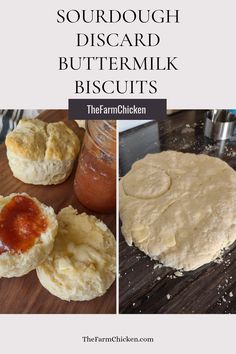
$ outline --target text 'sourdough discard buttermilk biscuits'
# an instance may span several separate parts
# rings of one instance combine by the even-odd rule
[[[78,215],[76,210],[70,206],[61,210],[58,215],[59,229],[52,252],[46,261],[37,268],[37,275],[42,285],[52,294],[64,300],[71,301],[69,300],[79,301],[90,300],[96,297],[103,295],[115,280],[116,256],[116,244],[114,236],[104,223],[94,216],[90,216],[84,213]]]
[[[156,154],[149,154],[145,158],[134,163],[128,174],[121,179],[120,186],[120,214],[122,222],[122,231],[128,245],[133,244],[152,258],[157,259],[167,266],[188,271],[193,270],[217,258],[223,249],[231,245],[236,239],[236,172],[226,163],[219,159],[203,155],[167,151]]]

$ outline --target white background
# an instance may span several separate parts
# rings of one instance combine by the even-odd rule
[[[0,89],[0,108],[67,108],[67,99],[79,96],[74,94],[75,86],[73,82],[77,79],[81,80],[110,79],[140,79],[157,80],[159,84],[159,94],[144,97],[168,98],[168,108],[232,108],[236,106],[235,98],[236,62],[235,35],[235,22],[236,4],[234,0],[217,1],[213,0],[200,0],[196,1],[182,0],[167,0],[138,2],[133,0],[116,2],[106,1],[72,1],[68,0],[48,1],[44,0],[38,1],[25,0],[17,1],[1,1],[0,8],[1,12],[0,31],[1,40],[0,71],[1,82]],[[153,56],[179,56],[179,71],[161,72],[87,72],[58,72],[58,56],[87,56],[89,55],[106,56],[146,55]],[[181,9],[180,24],[114,24],[99,24],[95,25],[87,24],[58,24],[56,12],[60,8],[69,9],[73,8],[80,9],[107,9],[111,8],[122,9],[149,9],[162,8]],[[161,42],[158,47],[150,48],[75,48],[76,32],[104,32],[108,33],[113,31],[124,32],[155,32],[161,36]],[[109,98],[104,94],[93,96],[98,97]],[[116,98],[124,97],[116,94]]]
[[[25,353],[30,354],[55,353],[59,354],[72,353],[110,353],[114,354],[129,353],[152,353],[156,354],[161,353],[176,353],[187,354],[212,353],[216,354],[229,353],[233,353],[235,346],[235,317],[231,316],[213,315],[207,316],[191,315],[187,316],[179,315],[159,315],[154,316],[142,315],[134,315],[104,316],[100,315],[94,316],[85,315],[75,316],[60,315],[54,316],[29,316],[2,316],[1,321],[1,353]],[[82,343],[81,337],[85,335],[105,337],[120,335],[125,336],[127,335],[136,337],[153,336],[156,342],[152,343],[120,343],[116,344],[110,343]]]
[[[134,31],[158,32],[162,39],[162,44],[157,48],[145,50],[140,53],[138,49],[130,50],[130,55],[179,56],[181,65],[179,72],[161,73],[130,73],[129,78],[152,79],[159,81],[160,92],[155,98],[168,98],[168,108],[236,108],[235,91],[236,71],[235,26],[236,2],[232,0],[219,1],[211,0],[141,1],[139,7],[137,1],[122,2],[100,1],[48,1],[44,0],[38,1],[27,0],[13,1],[1,1],[0,42],[1,46],[0,61],[0,108],[67,108],[67,99],[73,97],[74,88],[73,81],[77,79],[113,78],[117,80],[117,73],[100,73],[88,72],[78,73],[61,72],[57,70],[57,56],[116,55],[128,55],[127,49],[83,49],[82,53],[74,45],[74,33],[85,30],[82,25],[57,25],[56,20],[56,11],[60,8],[118,8],[179,8],[181,12],[181,25],[148,25],[106,25],[88,26],[85,31]],[[233,352],[235,345],[235,316],[196,316],[145,315],[69,316],[9,316],[0,315],[1,353],[69,353],[90,352],[119,353],[124,349],[140,353],[146,350],[167,353],[179,352],[184,353],[214,353]],[[81,335],[99,335],[103,337],[111,335],[152,336],[156,339],[154,344],[82,344]],[[119,76],[120,80],[128,77],[126,73]]]

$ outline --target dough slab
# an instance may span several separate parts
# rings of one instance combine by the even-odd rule
[[[130,246],[133,244],[153,259],[157,259],[166,266],[187,271],[193,270],[218,258],[224,249],[230,246],[236,240],[236,172],[229,165],[218,158],[211,157],[202,154],[198,155],[173,151],[167,151],[161,153],[149,154],[144,158],[134,163],[128,174],[121,179],[120,186],[120,214],[122,222],[122,231],[126,241]]]

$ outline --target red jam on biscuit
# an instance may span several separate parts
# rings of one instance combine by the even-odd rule
[[[20,195],[16,195],[4,206],[0,212],[0,254],[5,252],[10,251],[18,253],[27,251],[32,247],[43,232],[47,229],[48,223],[47,218],[43,214],[37,204],[31,199],[26,196]]]

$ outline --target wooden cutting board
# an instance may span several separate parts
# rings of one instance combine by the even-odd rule
[[[29,313],[32,314],[60,314],[64,313],[71,314],[96,314],[94,313],[108,314],[116,312],[116,284],[114,283],[104,296],[85,302],[69,302],[63,301],[52,295],[44,288],[40,284],[35,271],[31,271],[30,273],[22,277],[9,279],[5,278],[0,279],[0,313],[23,314]],[[73,183],[76,165],[71,175],[68,180],[61,184],[56,186],[37,186],[25,184],[13,177],[7,161],[5,144],[0,144],[0,194],[6,196],[14,192],[25,192],[42,202],[53,207],[56,213],[66,206],[71,205],[79,211],[94,215],[101,219],[111,230],[115,236],[116,228],[116,214],[94,214],[81,205],[76,198],[73,191]],[[40,114],[39,118],[45,121],[50,122],[63,121],[75,132],[82,142],[84,130],[79,128],[77,124],[72,121],[68,121],[67,115],[67,111],[59,110],[49,110]]]
[[[119,292],[119,301],[120,313],[144,313],[148,314],[155,313],[173,314],[210,313],[236,313],[236,245],[234,244],[231,251],[226,253],[221,264],[213,263],[206,265],[195,271],[186,273],[181,277],[176,276],[174,269],[159,266],[157,262],[151,260],[136,248],[127,246],[120,232],[119,261],[120,265]],[[215,144],[204,137],[204,111],[185,111],[176,114],[160,124],[152,123],[136,128],[120,134],[120,176],[126,174],[130,169],[133,162],[142,158],[148,153],[153,153],[165,150],[174,150],[186,152],[201,153],[219,157],[226,161],[230,166],[236,169],[236,142],[223,142]]]

